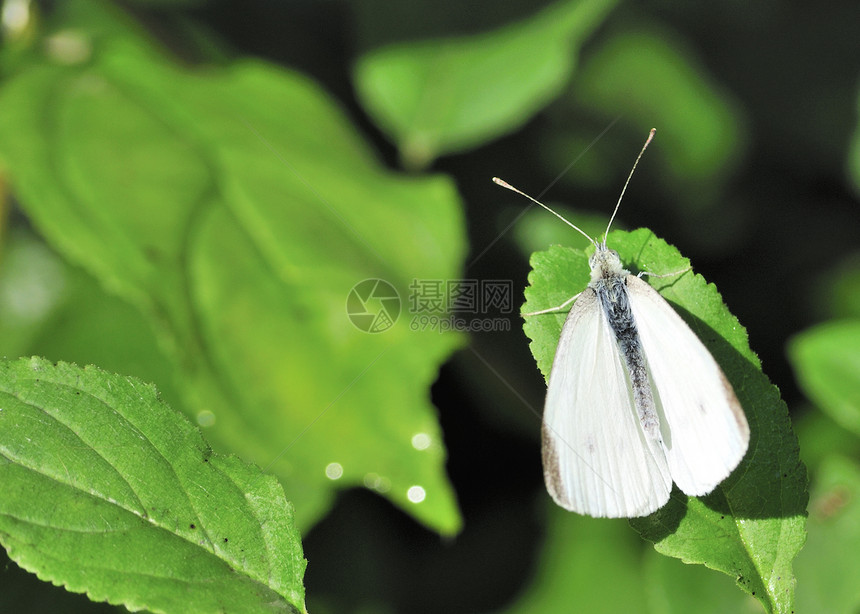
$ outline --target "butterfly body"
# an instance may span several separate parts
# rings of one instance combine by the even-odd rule
[[[620,258],[615,250],[609,250],[600,243],[590,259],[592,277],[589,287],[596,295],[599,304],[613,332],[629,375],[635,405],[643,428],[650,437],[659,440],[658,424],[641,341],[630,304],[630,299],[627,287],[627,279],[632,276],[621,264]]]

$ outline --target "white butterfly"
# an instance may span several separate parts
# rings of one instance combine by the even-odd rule
[[[651,514],[667,503],[673,480],[687,496],[707,495],[737,467],[746,452],[749,440],[749,426],[734,392],[717,363],[688,325],[650,285],[623,268],[618,253],[607,248],[605,237],[601,243],[590,239],[596,250],[590,259],[591,280],[586,290],[561,306],[527,315],[536,315],[558,310],[576,300],[563,326],[550,375],[542,425],[543,464],[546,487],[556,503],[565,509],[597,517],[636,517]],[[653,129],[629,176],[655,133]],[[499,179],[495,182],[523,194]]]

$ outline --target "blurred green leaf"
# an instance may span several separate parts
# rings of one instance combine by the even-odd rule
[[[791,339],[788,345],[788,352],[796,373],[797,380],[807,395],[812,400],[835,421],[856,435],[860,435],[860,319],[829,322],[809,329]]]
[[[620,117],[644,136],[653,126],[659,130],[654,154],[664,161],[665,172],[659,175],[676,203],[679,215],[690,216],[713,207],[728,205],[722,197],[722,186],[743,160],[746,142],[741,109],[696,58],[695,52],[670,30],[638,21],[635,30],[618,30],[596,44],[583,59],[569,103],[608,123]],[[592,123],[585,124],[585,132],[581,122],[565,129],[551,123],[545,150],[557,159],[568,160],[572,152],[583,151],[594,136]],[[583,162],[572,167],[565,180],[578,183],[593,183],[595,173],[606,181],[617,182],[617,172],[606,173],[618,165],[625,170],[630,164],[626,156],[610,161],[599,157],[600,148],[596,148]],[[559,105],[558,112],[566,114],[559,121],[570,115],[569,105]],[[620,147],[609,147],[610,155]]]
[[[658,126],[661,153],[673,182],[694,186],[717,175],[724,175],[740,163],[745,140],[738,110],[724,89],[708,76],[708,71],[695,60],[696,54],[674,34],[664,28],[640,26],[638,30],[619,32],[610,37],[596,48],[582,66],[573,92],[579,104],[592,111],[610,118],[620,115],[636,118],[636,126],[644,133],[653,126]],[[691,206],[695,206],[700,200],[690,199]]]
[[[802,460],[810,470],[819,466],[829,457],[835,455],[840,455],[848,457],[860,457],[860,440],[855,433],[843,427],[826,414],[811,407],[802,407],[793,421],[793,426],[799,440]]]
[[[680,560],[662,556],[653,551],[651,556],[645,557],[643,573],[647,607],[640,610],[664,614],[687,614],[691,612],[698,614],[723,614],[728,612],[739,613],[743,612],[758,613],[762,612],[762,605],[752,597],[733,589],[731,579],[721,574],[714,574],[703,566],[683,564]]]
[[[41,332],[46,323],[63,303],[67,293],[67,269],[64,263],[41,242],[25,233],[15,231],[5,236],[0,255],[0,356],[22,356]]]
[[[511,608],[504,610],[505,614],[571,611],[571,604],[575,604],[574,611],[592,614],[627,612],[642,612],[646,589],[641,574],[641,543],[623,520],[594,519],[569,514],[553,505],[548,514],[548,525],[544,548],[533,580],[525,592]]]
[[[675,307],[705,343],[732,384],[745,411],[751,430],[750,448],[738,469],[711,494],[702,498],[687,498],[675,490],[669,504],[651,516],[630,521],[661,553],[722,571],[738,579],[738,585],[772,612],[787,612],[791,609],[793,585],[791,563],[805,539],[806,472],[798,456],[798,446],[778,391],[761,372],[758,359],[749,347],[746,332],[723,303],[715,287],[698,275],[690,273],[664,278],[649,278],[649,282]],[[568,248],[556,247],[534,254],[523,312],[535,311],[560,304],[584,288],[590,279],[586,253]],[[619,252],[624,263],[635,270],[662,273],[682,270],[690,264],[674,249],[645,228],[629,233],[615,231],[609,235],[608,245]],[[547,378],[566,313],[528,317],[524,327],[540,370]]]
[[[818,313],[822,319],[841,319],[860,318],[860,253],[855,252],[850,254],[833,266],[822,271],[811,298]]]
[[[0,364],[0,541],[18,565],[74,592],[85,592],[93,600],[124,604],[133,610],[204,612],[222,611],[249,612],[276,610],[304,611],[303,575],[306,564],[290,506],[278,481],[236,458],[214,454],[193,425],[160,401],[153,386],[96,369],[32,358]]]
[[[102,4],[79,0],[63,5],[66,52],[49,51],[6,83],[0,93],[0,153],[20,203],[46,238],[69,259],[82,265],[108,288],[143,310],[174,366],[176,382],[188,413],[210,424],[208,439],[275,472],[290,493],[300,526],[307,527],[325,512],[336,488],[363,484],[379,491],[427,525],[445,534],[458,531],[461,520],[444,469],[445,452],[428,391],[439,365],[463,340],[456,334],[410,330],[406,315],[384,334],[367,334],[349,322],[346,303],[351,289],[364,279],[379,278],[391,283],[405,302],[414,279],[458,279],[465,246],[461,205],[452,183],[443,176],[407,179],[385,171],[331,99],[306,77],[257,62],[238,63],[224,68],[193,71],[176,68],[123,17]],[[407,495],[412,487],[421,487],[426,497],[416,502]],[[426,434],[429,446],[412,446],[413,436]]]
[[[485,34],[454,39],[397,44],[373,51],[360,58],[355,66],[354,79],[357,94],[368,111],[397,144],[404,165],[408,168],[424,168],[441,154],[465,150],[519,127],[562,90],[574,70],[580,45],[602,21],[615,4],[615,0],[576,0],[557,3],[528,20]]]
[[[146,6],[170,8],[185,7],[194,7],[205,4],[207,0],[130,0],[130,4],[137,4]]]
[[[536,251],[544,250],[547,246],[556,244],[583,249],[591,245],[586,238],[544,211],[534,208],[525,213],[513,229],[516,242],[521,251],[527,256]],[[551,204],[553,210],[575,224],[590,236],[598,236],[606,230],[607,219],[605,215],[576,210],[557,205]]]
[[[855,113],[855,122],[854,131],[849,144],[849,149],[846,161],[846,170],[848,177],[853,185],[854,190],[856,194],[860,195],[860,121],[857,120],[860,118],[860,90],[857,94],[856,105],[857,113]]]
[[[761,606],[752,598],[734,590],[730,579],[694,565],[686,565],[677,560],[662,556],[653,551],[643,551],[642,544],[627,522],[619,519],[595,519],[568,513],[553,505],[548,514],[548,526],[544,547],[534,579],[512,608],[504,610],[505,614],[567,611],[574,602],[577,610],[591,614],[626,612],[684,613],[689,612],[721,614],[725,612],[761,611]]]
[[[147,381],[159,381],[159,392],[171,405],[180,406],[181,402],[173,384],[171,367],[153,337],[151,328],[140,312],[127,302],[105,292],[92,277],[80,268],[72,267],[42,242],[28,232],[17,230],[11,232],[0,256],[0,356],[40,355],[50,358],[60,358],[80,364],[95,364],[107,370],[120,373],[132,373]]]
[[[860,577],[860,558],[856,555],[860,548],[860,468],[854,460],[833,455],[825,460],[815,473],[810,498],[810,512],[807,542],[797,559],[795,567],[798,579],[796,604],[798,612],[827,612],[835,614],[848,614],[860,611],[860,586],[845,579]]]

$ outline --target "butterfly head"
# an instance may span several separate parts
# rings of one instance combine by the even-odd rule
[[[596,250],[589,258],[589,264],[591,272],[591,282],[593,283],[599,280],[621,276],[625,276],[630,273],[622,266],[620,257],[617,251],[607,248],[605,243],[595,243]]]

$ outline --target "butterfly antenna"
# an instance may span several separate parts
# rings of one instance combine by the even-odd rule
[[[530,200],[534,203],[545,209],[584,236],[595,246],[596,242],[588,234],[543,203],[514,187],[509,184],[500,178],[494,177],[492,181],[499,185],[523,196]]]
[[[606,230],[603,236],[603,247],[606,248],[606,238],[612,223],[613,222],[629,183],[640,160],[646,149],[655,136],[656,129],[652,128],[646,141],[636,159],[625,183],[623,187],[615,208],[607,226]]]

